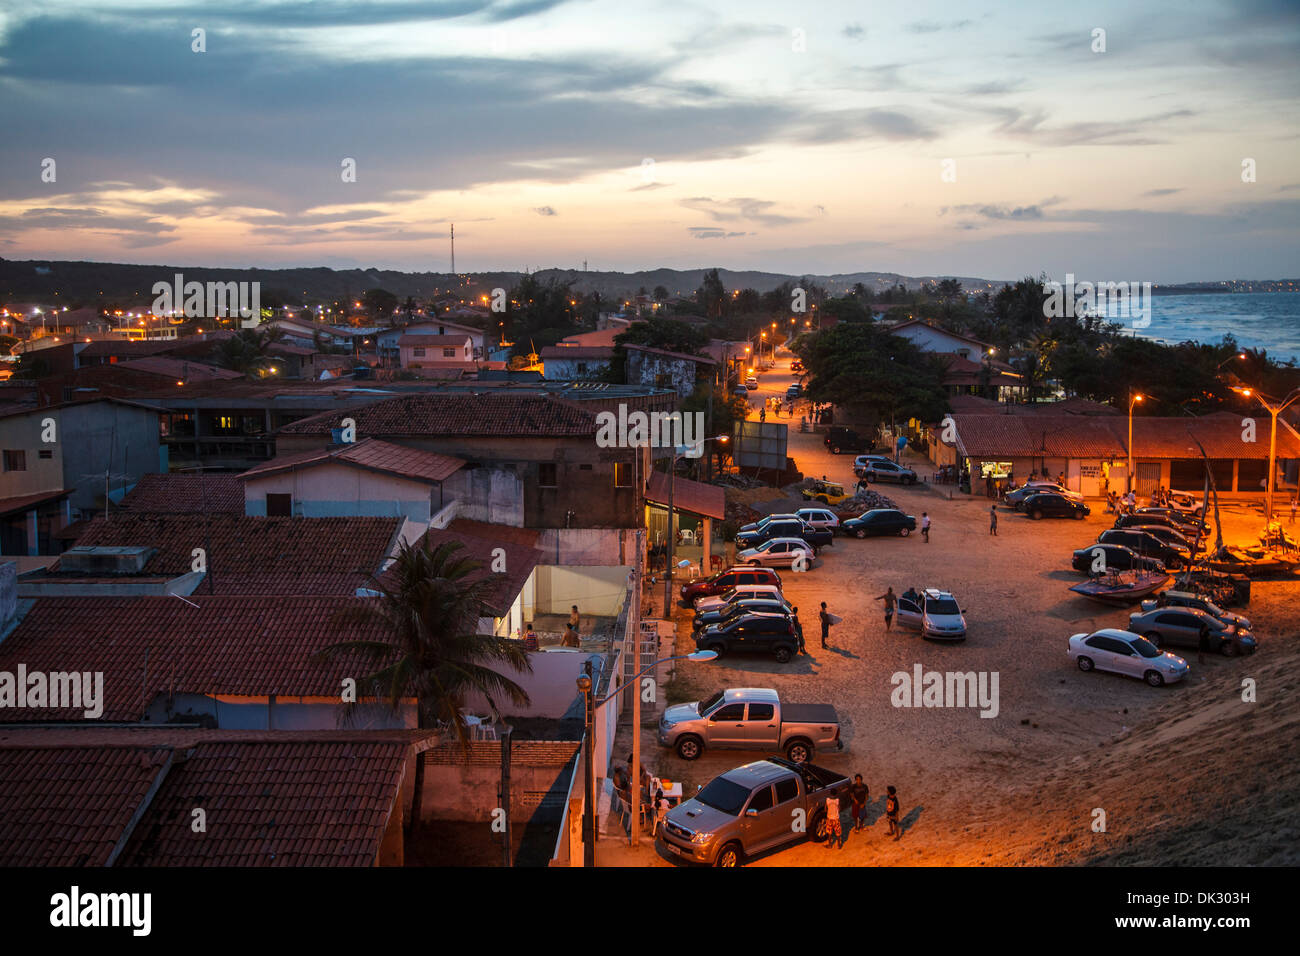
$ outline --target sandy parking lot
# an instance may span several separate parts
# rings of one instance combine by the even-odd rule
[[[1048,823],[1047,804],[1067,810],[1071,775],[1096,786],[1087,769],[1101,748],[1137,729],[1146,734],[1161,709],[1194,707],[1210,686],[1232,694],[1241,677],[1296,651],[1298,582],[1255,582],[1248,613],[1263,649],[1251,659],[1209,658],[1202,667],[1189,652],[1192,674],[1182,685],[1156,689],[1128,677],[1079,672],[1065,653],[1071,633],[1127,624],[1127,610],[1090,602],[1066,590],[1082,578],[1069,569],[1069,552],[1092,542],[1111,522],[1096,504],[1089,519],[1033,521],[1000,508],[999,537],[988,535],[988,502],[921,486],[881,488],[917,519],[926,510],[934,521],[930,544],[920,538],[837,539],[807,574],[782,573],[787,598],[800,609],[810,653],[782,666],[770,658],[730,656],[713,664],[683,664],[668,692],[670,702],[699,699],[718,687],[773,686],[789,701],[834,703],[841,717],[846,751],[818,755],[817,761],[847,774],[862,773],[872,792],[874,825],[837,853],[807,843],[750,862],[759,865],[1024,862],[1034,858],[1043,843],[1058,841],[1060,823]],[[918,662],[925,670],[995,672],[999,679],[999,713],[988,719],[974,709],[905,709],[891,705],[891,674],[911,671]],[[910,585],[951,589],[967,613],[969,638],[953,645],[929,642],[898,626],[886,634],[879,596],[890,585],[899,594]],[[743,751],[712,751],[690,764],[659,748],[652,728],[641,739],[647,765],[664,776],[685,781],[688,789],[755,756]],[[804,473],[850,481],[852,456],[831,456],[820,446],[820,436],[791,433],[791,449]],[[899,788],[907,830],[898,843],[886,839],[882,800],[887,783]],[[973,837],[969,828],[1001,830],[1012,820],[1019,826],[1042,810],[1042,833],[1022,832],[1015,847]],[[605,842],[601,862],[669,865],[648,844],[634,851]],[[1259,515],[1225,512],[1226,540],[1251,540],[1259,529]],[[844,622],[833,628],[828,649],[820,648],[816,610],[823,599]],[[679,640],[689,640],[689,612],[679,611]],[[1249,773],[1266,773],[1267,747]],[[1030,790],[1041,806],[1014,805]],[[1139,748],[1129,762],[1138,771],[1144,758]],[[774,392],[790,379],[771,374]],[[1089,834],[1086,815],[1079,817],[1080,835]]]

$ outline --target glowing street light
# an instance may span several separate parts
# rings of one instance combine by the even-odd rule
[[[1278,415],[1300,398],[1300,388],[1294,389],[1280,402],[1271,403],[1258,391],[1248,387],[1234,387],[1231,389],[1247,398],[1253,397],[1271,413],[1271,424],[1269,461],[1266,491],[1265,516],[1266,527],[1271,518],[1273,510],[1273,499],[1275,488],[1276,466],[1276,440]]]
[[[1128,441],[1127,446],[1128,456],[1127,475],[1126,479],[1127,483],[1126,491],[1132,491],[1134,486],[1133,471],[1132,435],[1133,431],[1133,409],[1136,403],[1143,401],[1144,397],[1141,393],[1131,393],[1128,411]]]

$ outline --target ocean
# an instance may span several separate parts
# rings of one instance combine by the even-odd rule
[[[1136,335],[1171,344],[1189,340],[1206,344],[1218,344],[1227,333],[1233,335],[1241,347],[1265,350],[1276,361],[1294,360],[1300,364],[1300,293],[1215,293],[1184,295],[1155,295],[1151,297],[1151,317],[1149,327],[1132,329]],[[1134,319],[1116,316],[1115,320],[1131,328]],[[1113,302],[1107,312],[1114,316],[1115,306]]]

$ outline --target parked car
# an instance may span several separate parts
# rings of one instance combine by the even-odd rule
[[[1067,517],[1081,520],[1090,514],[1090,508],[1080,501],[1075,501],[1056,493],[1036,493],[1027,497],[1017,506],[1017,510],[1023,510],[1031,519],[1038,520],[1044,517]]]
[[[1207,504],[1203,499],[1189,492],[1171,491],[1168,496],[1169,505],[1176,510],[1197,516],[1204,520]]]
[[[1203,635],[1209,639],[1209,648],[1228,657],[1240,653],[1253,653],[1256,648],[1256,641],[1250,632],[1225,623],[1205,611],[1186,607],[1156,608],[1130,613],[1129,630],[1141,634],[1158,648],[1167,645],[1198,649]]]
[[[758,381],[756,376],[751,375],[746,378],[745,383],[747,390],[756,390],[758,387]]]
[[[1160,516],[1167,519],[1175,527],[1187,527],[1192,535],[1199,529],[1202,534],[1207,534],[1211,527],[1200,517],[1195,514],[1172,508],[1156,507],[1143,507],[1135,509],[1134,516]],[[1117,523],[1117,527],[1121,526]]]
[[[1180,681],[1187,675],[1189,668],[1185,660],[1170,653],[1161,651],[1147,639],[1132,632],[1114,628],[1107,628],[1090,633],[1078,633],[1069,638],[1069,654],[1081,671],[1101,670],[1141,678],[1153,687]]]
[[[816,480],[813,485],[807,488],[801,489],[801,495],[805,500],[816,501],[822,504],[839,504],[850,497],[841,484]]]
[[[1186,552],[1189,557],[1194,553],[1195,549],[1192,541],[1187,538],[1182,532],[1166,525],[1133,525],[1119,530],[1128,530],[1142,532],[1162,541],[1171,546]]]
[[[918,593],[913,591],[905,592],[897,601],[897,614],[900,625],[920,630],[923,638],[943,640],[965,640],[967,629],[963,611],[951,593],[937,589],[925,589]]]
[[[758,584],[773,585],[780,589],[782,579],[774,570],[763,568],[733,566],[707,578],[685,583],[680,587],[681,605],[689,608],[697,598],[721,594],[734,588]]]
[[[844,452],[859,452],[871,449],[871,441],[849,428],[838,426],[831,426],[828,431],[824,441],[825,446],[834,454],[838,455]]]
[[[694,607],[697,613],[704,613],[715,610],[732,600],[754,598],[783,599],[782,591],[779,586],[768,584],[749,584],[736,587],[722,594],[697,598],[694,602]]]
[[[1208,613],[1226,625],[1232,625],[1241,630],[1251,631],[1251,624],[1248,618],[1222,608],[1206,597],[1189,592],[1174,590],[1168,590],[1155,595],[1156,606],[1181,607],[1194,608]]]
[[[828,529],[814,528],[796,517],[795,519],[768,522],[763,527],[747,532],[738,532],[735,539],[735,545],[738,550],[754,548],[766,541],[776,538],[799,538],[810,546],[816,554],[816,549],[833,544],[834,532]]]
[[[739,551],[736,556],[737,562],[755,566],[788,567],[792,570],[807,570],[811,568],[816,555],[812,546],[800,538],[788,537],[771,538],[755,547]]]
[[[743,384],[738,384],[733,387],[732,393],[734,397],[748,398],[749,390],[747,386]]]
[[[1099,535],[1097,541],[1103,544],[1119,544],[1130,548],[1141,555],[1158,558],[1169,568],[1176,569],[1181,567],[1190,556],[1189,550],[1168,543],[1144,530],[1130,529],[1108,529]]]
[[[786,400],[793,401],[801,397],[802,391],[799,383],[793,383],[787,387],[786,394]]]
[[[1169,514],[1153,513],[1144,509],[1140,509],[1130,514],[1121,514],[1117,516],[1113,526],[1117,529],[1136,527],[1150,527],[1159,526],[1169,528],[1179,533],[1189,541],[1199,534],[1204,535],[1208,529],[1200,527],[1199,523],[1194,520],[1184,521]]]
[[[808,837],[819,844],[829,837],[824,804],[829,794],[846,800],[850,782],[848,777],[810,763],[797,764],[781,758],[774,757],[740,766],[717,777],[698,790],[694,797],[669,810],[656,836],[657,845],[679,860],[725,867],[741,866],[747,857]],[[808,821],[806,832],[790,825],[797,815]]]
[[[841,523],[842,534],[851,534],[859,538],[875,535],[896,534],[905,537],[916,528],[916,518],[895,509],[872,509],[855,518],[847,519]]]
[[[784,753],[791,762],[800,764],[812,759],[818,748],[843,750],[838,715],[831,704],[801,704],[782,702],[776,690],[763,688],[721,689],[704,701],[668,706],[659,722],[658,739],[661,746],[673,748],[682,759],[695,760],[707,749],[757,749]]]
[[[1030,481],[1004,495],[1003,502],[1017,510],[1024,499],[1034,494],[1047,493],[1054,493],[1075,501],[1083,502],[1083,496],[1055,482],[1044,480],[1040,481]]]
[[[914,484],[918,479],[917,473],[911,469],[891,461],[873,460],[868,461],[863,470],[863,474],[869,481],[878,482],[892,482],[902,484]]]
[[[797,612],[797,608],[792,607],[783,597],[764,597],[760,598],[739,598],[725,603],[721,606],[704,611],[697,609],[693,621],[693,631],[698,631],[709,625],[724,623],[739,615],[749,613],[761,613],[782,614],[793,617]]]
[[[855,476],[861,477],[869,464],[876,461],[892,463],[893,460],[891,456],[880,454],[864,454],[855,457],[853,469]]]
[[[1128,547],[1116,544],[1095,544],[1088,547],[1074,551],[1072,557],[1072,566],[1074,570],[1084,574],[1092,575],[1099,556],[1102,560],[1102,567],[1106,570],[1142,570],[1162,573],[1166,572],[1166,567],[1159,559],[1142,556]]]
[[[770,523],[774,521],[795,521],[800,519],[798,513],[779,513],[765,516],[756,522],[745,524],[738,530],[738,534],[752,532],[762,530]]]
[[[799,652],[798,618],[782,615],[751,613],[739,616],[721,624],[709,625],[694,635],[697,650],[715,651],[720,658],[729,653],[759,653],[772,655],[780,663],[786,663]]]
[[[800,508],[795,514],[807,524],[815,528],[834,531],[838,528],[840,521],[836,514],[824,508]]]
[[[796,358],[791,361],[790,367],[792,372],[802,372],[804,368],[802,361]]]

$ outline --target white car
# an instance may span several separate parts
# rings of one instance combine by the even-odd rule
[[[812,547],[801,539],[789,537],[775,537],[753,548],[740,551],[736,556],[736,563],[755,566],[788,567],[792,570],[806,570],[812,567],[815,555]]]
[[[749,390],[746,385],[738,384],[733,389],[733,396],[743,398],[747,398],[749,394]]]
[[[724,604],[733,599],[769,598],[779,600],[783,598],[781,588],[775,585],[765,584],[746,584],[733,588],[724,594],[699,598],[694,605],[696,612],[705,613],[718,609]]]
[[[839,519],[837,515],[824,508],[802,508],[795,512],[796,516],[811,527],[835,531],[839,525]]]
[[[950,592],[928,587],[919,593],[910,590],[897,599],[897,612],[900,625],[912,627],[920,630],[924,638],[943,640],[965,640],[967,627],[963,612],[957,601]]]
[[[1186,660],[1171,653],[1161,651],[1146,638],[1129,631],[1113,628],[1107,628],[1090,633],[1075,634],[1069,638],[1069,654],[1081,671],[1103,670],[1143,679],[1153,687],[1180,681],[1186,677],[1189,669]]]
[[[894,462],[891,457],[879,454],[863,454],[855,457],[853,465],[854,474],[860,477],[870,463],[877,462]]]
[[[756,390],[758,387],[758,381],[756,377],[751,375],[747,377],[744,384],[748,390]]]

